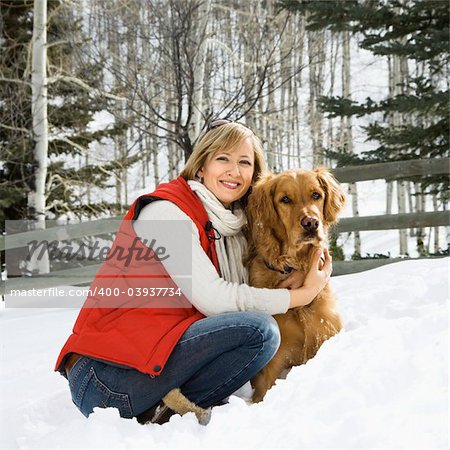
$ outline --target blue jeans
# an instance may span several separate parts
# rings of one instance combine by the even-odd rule
[[[148,375],[131,368],[119,367],[87,357],[80,358],[71,369],[68,378],[73,402],[87,418],[94,407],[113,407],[118,408],[120,416],[127,418],[135,417],[155,405],[173,388],[180,388],[182,393],[190,400],[204,408],[219,404],[248,381],[268,363],[276,353],[280,343],[280,334],[277,323],[271,316],[261,312],[236,312],[207,317],[192,324],[182,336],[170,356],[161,374],[153,378]]]

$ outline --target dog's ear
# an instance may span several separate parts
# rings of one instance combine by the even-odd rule
[[[257,183],[253,186],[252,191],[248,199],[247,214],[249,224],[253,229],[253,233],[259,228],[261,223],[264,223],[266,227],[275,221],[277,216],[273,202],[273,194],[275,186],[274,180],[274,176],[272,173],[268,173],[261,176]]]
[[[279,244],[274,235],[273,231],[279,222],[277,213],[273,202],[276,185],[276,178],[272,173],[267,173],[262,176],[253,187],[252,191],[249,197],[246,210],[250,235],[250,239],[253,240],[256,246],[266,246],[266,248],[270,248],[274,246],[278,248]]]
[[[324,219],[329,226],[338,220],[338,216],[344,207],[346,202],[346,196],[340,184],[330,172],[325,167],[319,167],[313,170],[316,174],[321,185],[325,192],[324,215]]]

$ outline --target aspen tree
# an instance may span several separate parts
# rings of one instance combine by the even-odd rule
[[[293,102],[294,106],[294,128],[293,130],[295,138],[295,143],[297,154],[297,160],[296,158],[297,167],[302,167],[301,129],[301,125],[303,113],[302,102],[301,104],[299,92],[302,87],[302,81],[303,71],[299,71],[294,77],[292,81],[294,94]],[[303,62],[306,38],[306,18],[302,15],[297,15],[296,25],[299,41],[299,48],[298,52],[295,52],[296,63],[293,67],[303,67]]]
[[[313,167],[324,164],[323,143],[323,114],[319,109],[317,104],[319,96],[323,95],[324,77],[325,51],[325,30],[312,31],[307,30],[308,50],[309,88],[309,96],[308,109],[309,115],[308,120],[312,144],[313,160]]]
[[[36,230],[45,230],[46,198],[46,184],[48,157],[48,132],[47,109],[47,76],[46,72],[47,56],[47,0],[35,0],[34,4],[32,50],[32,109],[35,170],[34,177],[34,188],[30,192],[28,198],[29,210]],[[48,273],[49,269],[48,253],[45,252],[43,258],[37,260],[37,255],[34,253],[30,262],[30,269],[39,273]]]
[[[393,61],[392,68],[393,70],[392,75],[394,87],[394,96],[399,96],[404,94],[407,81],[407,74],[403,63],[402,62],[402,57],[398,55],[393,55]],[[406,190],[405,181],[401,180],[396,181],[397,192],[398,212],[402,214],[406,213]],[[408,251],[407,230],[405,229],[399,229],[399,250],[401,255],[407,255]],[[393,119],[393,127],[400,128],[405,124],[404,117],[400,112],[394,110]]]
[[[206,0],[199,4],[198,13],[198,20],[194,36],[196,49],[193,51],[192,76],[192,112],[188,128],[190,135],[190,139],[193,143],[200,133],[203,125],[203,117],[205,105],[204,96],[204,86],[206,74],[207,34],[208,24],[210,20],[211,6],[211,0]]]
[[[351,100],[351,76],[350,37],[350,33],[347,31],[342,31],[342,78],[343,98],[346,99]],[[343,139],[342,142],[348,154],[354,154],[353,143],[353,139],[352,120],[351,116],[344,116],[341,123]],[[355,183],[348,183],[348,192],[351,198],[352,211],[354,218],[359,216],[357,184]],[[354,254],[361,256],[361,239],[359,231],[354,231]]]

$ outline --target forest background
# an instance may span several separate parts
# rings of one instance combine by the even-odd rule
[[[159,183],[176,177],[192,150],[195,140],[211,119],[224,116],[247,124],[261,137],[270,171],[325,165],[329,167],[390,161],[434,158],[449,156],[449,4],[447,0],[103,0],[0,0],[0,228],[3,233],[5,220],[23,219],[73,221],[122,215],[138,193],[149,192]],[[448,209],[448,175],[404,179],[386,184],[386,214]],[[401,244],[407,233],[414,237],[419,255],[449,253],[446,244],[442,244],[442,228],[400,230],[400,255],[409,253]],[[355,184],[347,184],[353,216],[358,216],[360,199]],[[355,232],[352,257],[361,257],[360,236]]]

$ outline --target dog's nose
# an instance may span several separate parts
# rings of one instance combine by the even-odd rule
[[[317,218],[309,216],[305,216],[301,221],[301,223],[302,227],[308,231],[313,232],[317,230],[319,225],[319,221]]]

